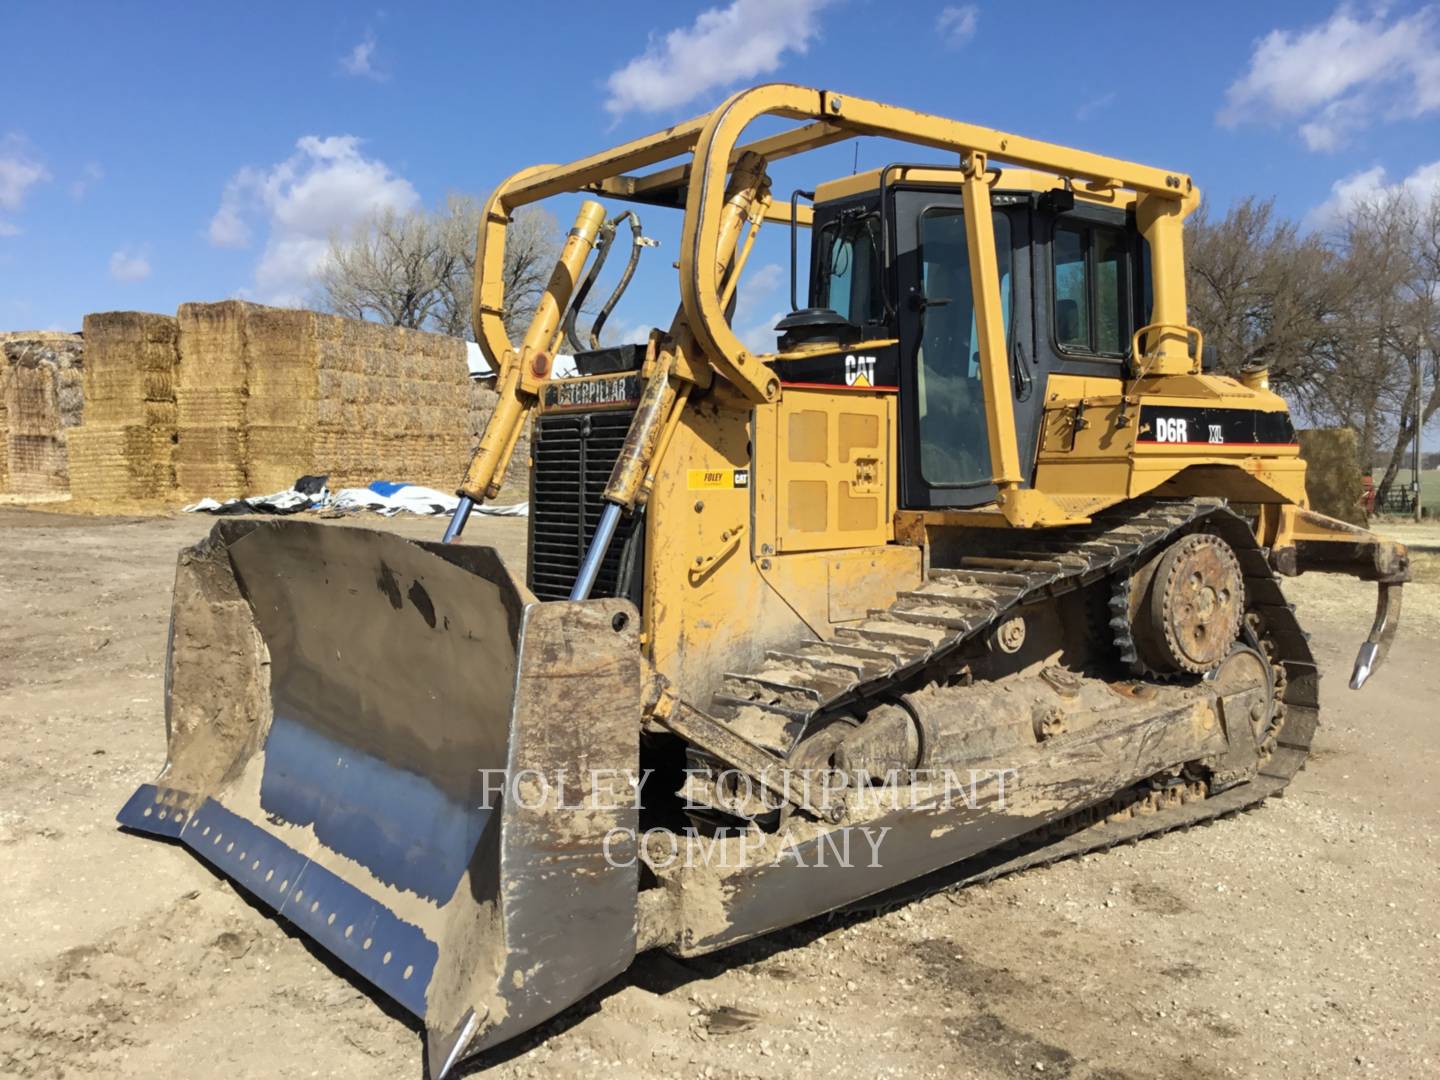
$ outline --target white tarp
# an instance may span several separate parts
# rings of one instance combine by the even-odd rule
[[[452,514],[458,506],[458,497],[427,487],[406,484],[398,486],[388,493],[377,490],[378,484],[365,488],[343,488],[331,497],[328,508],[343,511],[367,510],[390,516],[402,512],[423,515]],[[527,516],[528,502],[505,506],[481,505],[474,508],[474,513],[498,516]]]
[[[296,487],[266,495],[220,502],[207,497],[182,508],[184,512],[203,512],[221,515],[251,513],[283,515],[305,511],[372,512],[388,517],[404,512],[418,515],[435,516],[453,514],[458,504],[458,497],[432,488],[400,482],[377,481],[364,488],[347,488],[331,493],[320,478],[306,477],[297,482]],[[496,516],[528,516],[528,502],[502,506],[481,505],[474,508],[473,513]]]

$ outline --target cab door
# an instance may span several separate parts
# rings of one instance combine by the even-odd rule
[[[969,259],[961,195],[957,189],[898,189],[890,193],[897,279],[900,348],[899,379],[901,405],[900,504],[907,508],[975,507],[995,500]],[[995,195],[994,225],[1011,384],[1008,391],[1014,396],[1018,443],[1026,476],[1033,473],[1039,406],[1043,397],[1034,360],[1032,319],[1029,309],[1030,281],[1028,197]]]

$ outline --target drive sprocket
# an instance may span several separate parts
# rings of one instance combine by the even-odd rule
[[[1156,675],[1203,674],[1215,668],[1228,655],[1239,634],[1245,602],[1243,575],[1234,552],[1224,540],[1210,533],[1198,532],[1182,536],[1139,570],[1125,586],[1126,628],[1137,670]]]

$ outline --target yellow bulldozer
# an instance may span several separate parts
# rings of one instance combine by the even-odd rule
[[[524,169],[488,198],[478,239],[473,319],[500,393],[443,542],[309,522],[228,519],[179,559],[167,669],[168,763],[120,812],[124,827],[178,840],[424,1023],[431,1075],[542,1022],[622,972],[646,948],[696,956],[840,908],[904,900],[1231,813],[1279,793],[1304,763],[1318,721],[1317,666],[1278,579],[1306,571],[1340,572],[1378,583],[1377,613],[1350,680],[1357,689],[1380,662],[1395,630],[1408,564],[1403,546],[1307,510],[1302,462],[1287,409],[1261,368],[1221,375],[1186,312],[1183,222],[1200,197],[1191,177],[828,91],[774,83],[737,93],[708,114],[568,164]],[[579,377],[552,378],[555,357],[621,223],[632,218],[632,261],[643,241],[634,210],[610,218],[606,202],[681,211],[677,314],[643,344],[579,350]],[[502,272],[507,228],[515,209],[566,192],[583,200],[536,314],[518,348],[505,332]],[[752,353],[730,325],[735,297],[759,228],[789,230],[793,298],[772,352]],[[529,556],[522,576],[488,548],[457,541],[473,506],[494,496],[526,425],[532,430]],[[842,176],[775,199],[770,164],[864,135],[918,145],[940,160]],[[809,229],[809,269],[795,266],[798,230]]]

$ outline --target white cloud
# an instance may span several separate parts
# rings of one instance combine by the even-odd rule
[[[978,27],[979,9],[975,4],[955,5],[943,7],[936,20],[935,29],[946,48],[956,49],[961,48],[975,36]]]
[[[671,30],[659,41],[652,39],[645,52],[610,74],[607,80],[608,96],[603,106],[616,118],[632,111],[659,112],[683,105],[720,88],[778,70],[787,50],[803,54],[819,31],[817,15],[832,0],[732,0],[728,7],[706,9],[687,27]]]
[[[147,257],[141,253],[132,253],[122,250],[117,250],[111,256],[109,262],[109,270],[111,277],[120,282],[131,283],[142,281],[150,276],[151,267]]]
[[[71,197],[77,201],[83,200],[92,188],[104,179],[104,171],[96,162],[89,162],[82,168],[80,176],[71,182],[69,189]]]
[[[1303,123],[1298,130],[1308,150],[1320,152],[1333,152],[1341,149],[1346,140],[1346,131],[1338,124],[1319,121]]]
[[[19,209],[30,187],[51,179],[50,174],[44,165],[33,156],[25,140],[19,136],[12,134],[0,141],[0,208],[12,211]]]
[[[1324,22],[1300,31],[1275,30],[1256,42],[1247,72],[1227,89],[1227,101],[1217,120],[1228,128],[1247,122],[1298,121],[1298,131],[1307,148],[1316,151],[1336,151],[1345,145],[1353,133],[1368,126],[1377,116],[1388,119],[1420,116],[1440,108],[1440,34],[1436,34],[1438,9],[1432,5],[1393,19],[1383,7],[1367,18],[1358,17],[1348,5],[1342,5]]]
[[[1384,166],[1376,166],[1340,179],[1332,185],[1330,198],[1310,212],[1306,220],[1311,227],[1323,228],[1335,225],[1357,206],[1378,201],[1403,192],[1423,204],[1440,193],[1440,159],[1421,166],[1409,175],[1395,183],[1388,183]]]
[[[747,325],[734,327],[735,333],[747,350],[755,354],[774,353],[778,346],[778,335],[775,327],[788,313],[783,310],[775,310],[763,318],[757,319]]]
[[[355,45],[348,54],[341,59],[341,69],[350,76],[369,78],[381,82],[387,77],[374,66],[374,58],[377,42],[373,33],[367,33],[364,39]]]
[[[241,170],[227,185],[219,208],[209,224],[208,234],[211,244],[216,247],[242,249],[249,246],[252,231],[244,215],[251,193],[263,185],[263,174],[246,167]]]
[[[736,319],[743,319],[749,314],[765,304],[785,277],[787,272],[786,268],[778,263],[768,263],[748,270],[742,275],[738,288],[736,302]]]
[[[653,322],[635,322],[622,316],[610,316],[602,327],[601,340],[604,347],[626,344],[646,344],[651,330],[657,324]],[[588,344],[588,329],[582,336],[582,340]]]
[[[12,133],[0,140],[0,210],[19,211],[30,188],[51,179],[49,171],[33,154],[25,138]],[[0,236],[14,236],[20,233],[20,227],[0,219]]]
[[[403,212],[415,208],[421,200],[408,179],[395,175],[383,161],[363,156],[357,137],[345,135],[325,137],[305,136],[298,141],[295,155],[267,169],[242,168],[226,186],[220,206],[209,224],[209,241],[217,247],[248,248],[257,225],[265,227],[265,245],[255,271],[255,293],[265,303],[300,304],[312,275],[324,260],[330,235],[348,236],[356,225],[385,208]]]
[[[1117,95],[1113,92],[1107,92],[1082,102],[1075,110],[1075,119],[1082,122],[1088,120],[1091,116],[1108,108],[1115,102]]]
[[[787,268],[778,263],[767,263],[745,271],[738,287],[734,314],[731,325],[743,345],[753,353],[771,353],[776,350],[778,337],[773,327],[785,316],[786,311],[771,311],[767,314],[759,315],[773,306],[773,295],[783,282],[788,286]]]

